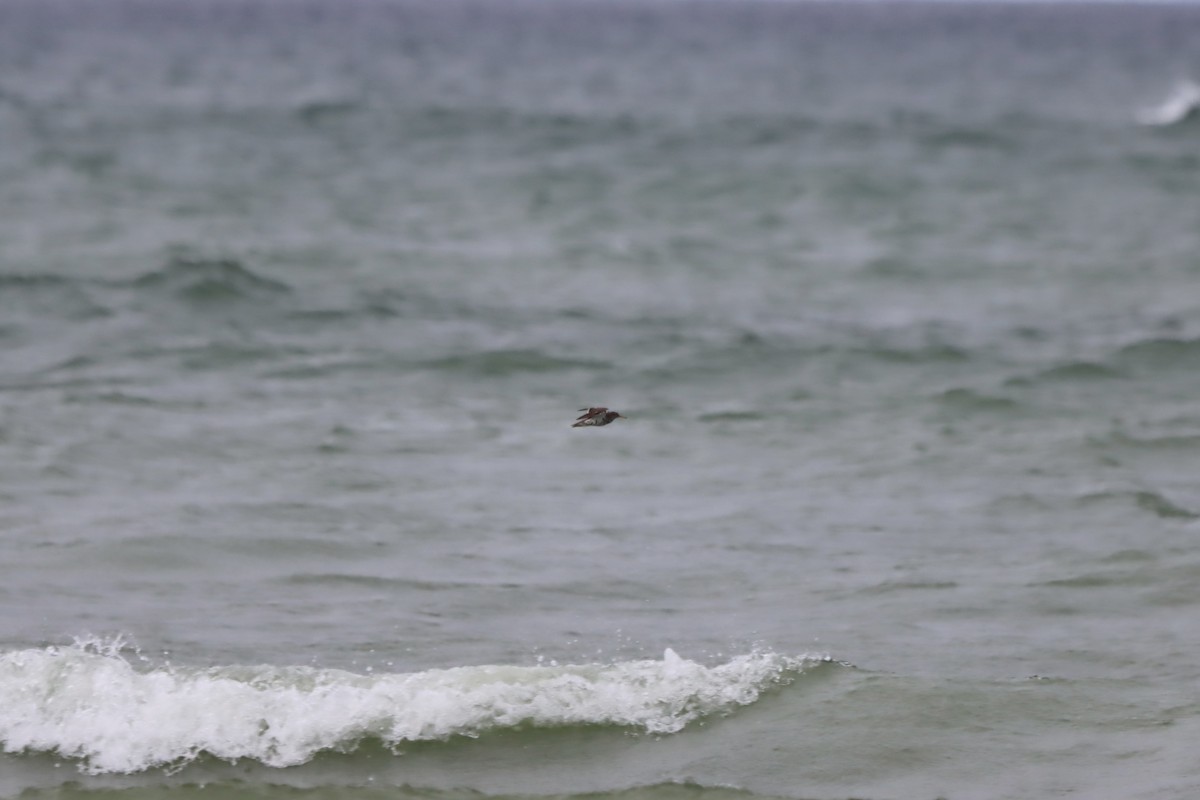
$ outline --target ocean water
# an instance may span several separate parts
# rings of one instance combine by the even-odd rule
[[[595,800],[1194,798],[1200,790],[1200,205],[1200,6],[847,3],[669,0],[9,0],[0,5],[0,798],[588,799]],[[629,417],[603,428],[571,429],[578,408],[606,404]]]

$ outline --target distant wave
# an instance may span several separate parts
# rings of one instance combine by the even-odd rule
[[[1153,450],[1178,450],[1186,452],[1193,452],[1200,449],[1200,434],[1191,433],[1186,431],[1158,436],[1136,436],[1119,431],[1094,440],[1095,444],[1102,447],[1114,447],[1130,449]]]
[[[0,653],[0,743],[6,753],[44,752],[78,760],[85,773],[132,773],[158,767],[180,767],[204,754],[227,760],[251,758],[271,767],[298,766],[324,751],[348,752],[369,739],[394,748],[402,743],[478,736],[490,731],[571,726],[612,726],[669,735],[704,717],[732,712],[828,658],[751,652],[710,668],[666,650],[663,659],[563,666],[471,666],[403,674],[362,674],[306,667],[234,666],[203,669],[139,668],[121,655],[119,640]]]
[[[1079,498],[1080,503],[1086,505],[1115,502],[1126,504],[1131,502],[1138,508],[1164,519],[1191,520],[1200,518],[1200,513],[1191,510],[1178,505],[1160,493],[1147,490],[1106,490],[1085,495]]]
[[[1106,364],[1090,361],[1070,361],[1031,374],[1012,377],[1005,381],[1005,386],[1025,386],[1059,384],[1091,384],[1098,381],[1113,380],[1122,377],[1122,373],[1117,369]]]
[[[949,389],[938,394],[935,398],[945,409],[964,412],[1004,412],[1019,408],[1019,402],[1007,397],[982,394],[971,389],[958,387]]]
[[[290,287],[284,283],[257,275],[234,259],[202,259],[176,258],[167,263],[163,268],[144,274],[132,282],[136,288],[158,290],[170,293],[186,301],[197,303],[227,302],[231,300],[260,300],[290,293]]]
[[[287,284],[257,274],[234,258],[207,258],[175,257],[168,260],[159,268],[150,270],[130,279],[114,280],[53,274],[0,274],[0,288],[10,291],[54,290],[69,287],[98,287],[117,288],[128,287],[150,289],[191,290],[197,287],[219,287],[226,291],[238,289],[261,293],[288,293],[291,289]]]
[[[1193,368],[1200,364],[1200,339],[1178,338],[1155,338],[1135,342],[1121,347],[1114,356],[1119,364],[1144,368],[1167,369],[1175,370],[1180,369]]]
[[[87,290],[92,287],[88,281],[53,275],[0,274],[0,308],[10,321],[24,317],[40,319],[48,317],[73,321],[88,321],[107,317],[112,313]]]
[[[1197,117],[1200,113],[1200,83],[1190,80],[1185,80],[1176,85],[1166,99],[1158,105],[1141,110],[1136,115],[1137,122],[1149,126],[1171,126]]]
[[[532,349],[507,349],[461,355],[429,360],[423,363],[426,368],[459,371],[487,376],[502,375],[520,372],[542,372],[571,369],[600,369],[610,366],[607,362],[590,359],[568,359],[560,358]]]
[[[15,311],[78,321],[112,316],[121,313],[140,298],[152,300],[156,305],[163,299],[199,310],[222,308],[239,305],[257,308],[291,294],[293,289],[283,282],[261,276],[234,259],[172,258],[161,267],[129,279],[115,280],[63,275],[0,274],[0,308],[11,308]]]

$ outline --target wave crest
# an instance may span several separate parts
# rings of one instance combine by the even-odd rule
[[[788,657],[769,652],[751,652],[710,668],[666,650],[663,659],[567,666],[472,666],[404,674],[361,675],[338,670],[303,667],[242,666],[201,669],[161,668],[138,670],[116,649],[81,644],[0,654],[0,742],[6,752],[51,752],[79,760],[86,773],[131,773],[157,767],[180,767],[204,753],[230,761],[247,757],[273,767],[301,765],[322,751],[351,751],[364,739],[375,738],[392,747],[408,742],[479,736],[493,730],[577,725],[616,726],[657,734],[676,733],[697,719],[753,703],[766,690],[790,682],[797,674],[829,657]]]
[[[1178,83],[1164,100],[1156,106],[1139,111],[1136,116],[1137,121],[1143,125],[1161,127],[1175,125],[1196,117],[1200,112],[1200,84],[1190,80],[1185,80]]]
[[[176,257],[162,268],[145,274],[134,280],[132,285],[138,288],[161,291],[173,295],[186,302],[206,305],[242,300],[260,301],[288,294],[291,290],[287,284],[259,276],[234,259],[199,259]]]

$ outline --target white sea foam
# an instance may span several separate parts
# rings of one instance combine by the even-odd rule
[[[1185,120],[1200,112],[1200,84],[1190,80],[1186,80],[1178,83],[1167,98],[1159,105],[1139,111],[1136,118],[1142,125],[1159,126],[1167,126],[1176,124]]]
[[[666,650],[663,659],[602,664],[533,667],[474,666],[401,674],[360,675],[339,670],[265,666],[198,669],[140,669],[111,648],[79,645],[9,652],[0,655],[0,743],[7,752],[51,752],[80,760],[82,770],[93,773],[129,773],[156,767],[181,765],[204,752],[223,759],[251,758],[276,768],[304,763],[320,751],[349,749],[365,737],[376,737],[388,744],[466,736],[518,726],[617,725],[662,734],[677,732],[694,720],[754,702],[765,689],[785,683],[822,657],[790,657],[768,652],[751,652],[710,668]]]

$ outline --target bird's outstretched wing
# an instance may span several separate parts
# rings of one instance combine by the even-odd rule
[[[576,420],[579,421],[592,418],[593,417],[601,415],[607,412],[607,407],[592,407],[584,409],[578,409],[583,412]]]

